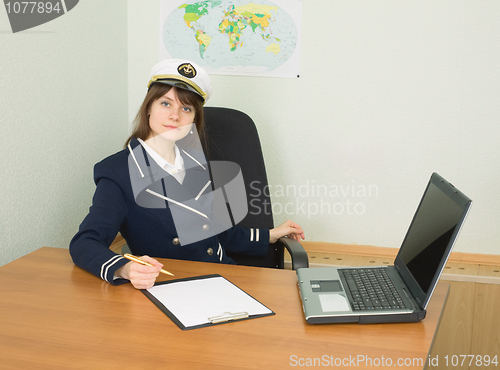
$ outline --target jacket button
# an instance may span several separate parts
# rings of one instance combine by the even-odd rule
[[[209,225],[208,224],[204,224],[202,227],[203,232],[204,231],[208,231],[209,229]]]
[[[180,242],[179,238],[174,238],[172,241],[173,244],[177,246],[178,244],[179,246]]]
[[[213,253],[213,249],[212,248],[208,248],[207,251],[207,253],[210,257]]]

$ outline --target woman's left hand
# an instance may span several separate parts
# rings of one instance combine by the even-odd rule
[[[270,230],[270,244],[274,243],[280,238],[286,236],[300,242],[301,239],[304,240],[305,236],[303,231],[301,227],[297,224],[289,220],[275,228]]]

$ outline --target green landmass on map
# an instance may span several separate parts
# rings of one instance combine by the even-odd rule
[[[212,39],[209,35],[200,28],[198,26],[196,23],[201,17],[209,13],[209,6],[213,8],[220,5],[222,1],[212,0],[214,1],[207,1],[199,2],[191,4],[184,4],[179,7],[179,9],[184,9],[185,13],[183,18],[187,26],[192,29],[195,33],[195,38],[199,45],[199,51],[202,58],[204,53],[210,44]]]

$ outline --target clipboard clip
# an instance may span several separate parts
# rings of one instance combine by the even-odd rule
[[[248,318],[249,316],[248,312],[232,313],[228,312],[224,312],[223,314],[218,316],[210,317],[208,319],[211,324],[215,324],[220,323],[237,320]]]

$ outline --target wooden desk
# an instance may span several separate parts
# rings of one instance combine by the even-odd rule
[[[266,269],[171,260],[163,260],[166,269],[175,273],[177,278],[214,273],[218,272],[277,313],[273,316],[187,331],[182,331],[147,298],[129,284],[115,287],[74,266],[67,250],[44,247],[0,268],[0,363],[2,369],[247,369],[309,368],[306,361],[322,361],[322,367],[334,367],[335,359],[345,362],[363,357],[372,359],[373,368],[381,369],[380,361],[391,359],[394,368],[400,358],[408,362],[421,359],[415,366],[400,366],[406,369],[420,369],[427,357],[448,291],[448,285],[439,284],[429,306],[427,318],[418,323],[361,325],[356,324],[310,325],[305,322],[297,289],[295,271]],[[365,362],[360,362],[358,368],[369,369]]]

